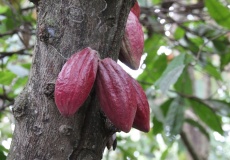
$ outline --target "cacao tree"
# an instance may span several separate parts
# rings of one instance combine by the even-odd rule
[[[107,122],[105,117],[101,114],[99,104],[94,91],[92,91],[88,99],[81,108],[74,116],[67,118],[61,115],[58,111],[55,104],[53,95],[56,78],[66,60],[74,53],[86,47],[91,47],[99,52],[101,58],[109,57],[117,60],[128,14],[134,3],[132,0],[128,1],[106,1],[102,0],[90,1],[45,1],[41,0],[32,2],[36,5],[37,13],[37,26],[36,35],[37,39],[35,43],[33,59],[30,75],[26,86],[17,98],[14,104],[13,111],[15,119],[15,129],[8,159],[97,159],[101,159],[105,147],[110,137],[117,131]]]
[[[229,159],[229,118],[230,114],[229,105],[229,65],[230,59],[229,46],[229,0],[198,0],[194,1],[180,0],[139,0],[140,10],[135,10],[131,7],[137,7],[134,1],[116,1],[110,2],[105,0],[85,1],[52,1],[0,0],[0,136],[0,159],[5,160],[7,155],[9,159],[101,159],[104,151],[103,159],[212,159]],[[128,72],[134,75],[139,83],[132,81],[126,87],[132,83],[136,88],[140,88],[139,84],[145,89],[151,111],[150,120],[151,126],[149,133],[141,133],[133,128],[129,133],[117,132],[117,145],[113,135],[117,130],[108,119],[107,115],[113,116],[110,112],[105,115],[100,104],[104,97],[97,99],[97,86],[95,82],[87,99],[77,110],[73,117],[66,117],[61,115],[56,107],[54,91],[58,75],[71,56],[87,47],[91,47],[99,53],[99,66],[109,65],[107,57],[111,58],[115,61],[119,59],[134,69],[138,69],[140,57],[142,59],[138,71],[129,70],[119,63]],[[133,43],[126,39],[129,34],[138,35],[140,27],[144,32],[144,53],[142,57],[138,50],[140,43]],[[135,119],[136,127],[144,131],[150,129],[137,120],[144,118],[139,115],[140,119]],[[131,24],[140,21],[142,25],[134,29]],[[105,149],[106,143],[109,148],[117,147],[115,151]],[[102,77],[111,71],[106,70],[100,73]],[[137,53],[135,57],[129,55],[129,51]],[[136,16],[129,16],[130,8]],[[102,96],[107,90],[100,90]],[[146,95],[142,93],[138,95],[143,97]],[[142,101],[137,104],[147,103]],[[14,136],[11,134],[14,129]]]

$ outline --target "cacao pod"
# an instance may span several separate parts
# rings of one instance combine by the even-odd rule
[[[96,83],[96,91],[100,102],[101,108],[102,110],[110,121],[119,129],[125,132],[129,132],[132,126],[136,112],[137,106],[137,104],[133,84],[132,86],[131,78],[117,63],[110,58],[106,58],[99,62],[98,73]]]
[[[138,69],[140,64],[141,57],[143,52],[144,42],[144,34],[142,30],[142,27],[138,19],[134,14],[135,13],[130,12],[128,18],[126,25],[125,31],[119,55],[119,60],[125,64],[132,69]]]
[[[132,83],[135,89],[137,102],[137,109],[133,125],[133,127],[139,130],[144,132],[148,132],[150,129],[150,110],[147,98],[145,93],[139,83],[134,79],[133,79]]]
[[[139,19],[140,15],[140,7],[138,3],[138,1],[136,1],[134,5],[131,9],[131,11],[135,14],[138,19]]]
[[[61,114],[65,116],[69,116],[74,114],[86,100],[93,86],[94,82],[96,78],[98,64],[99,58],[97,52],[88,47],[72,55],[69,60],[65,63],[62,69],[57,78],[55,86],[55,102]]]

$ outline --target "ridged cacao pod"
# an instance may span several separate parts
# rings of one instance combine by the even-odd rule
[[[96,83],[96,87],[97,95],[98,95],[101,107],[102,110],[110,121],[119,129],[125,132],[129,132],[132,126],[136,112],[137,108],[137,103],[135,95],[135,90],[132,84],[132,79],[116,62],[109,58],[106,58],[99,62],[98,73]]]
[[[139,130],[144,132],[148,132],[150,129],[150,110],[147,98],[145,93],[140,85],[137,81],[133,79],[132,83],[135,89],[137,102],[137,109],[133,125],[133,127]]]
[[[134,5],[131,9],[131,11],[135,14],[138,19],[139,19],[140,15],[140,7],[138,3],[138,1],[136,1]]]
[[[88,47],[72,55],[69,60],[65,63],[62,69],[57,78],[55,86],[55,102],[61,114],[65,116],[69,116],[74,114],[86,100],[92,88],[96,78],[98,64],[99,58],[97,52]]]
[[[130,12],[128,18],[126,25],[125,31],[119,55],[119,60],[125,64],[132,69],[138,69],[140,64],[141,57],[143,52],[144,42],[144,34],[142,30],[142,27],[138,19],[135,15],[134,13]]]

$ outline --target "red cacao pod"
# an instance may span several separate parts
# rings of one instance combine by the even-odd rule
[[[131,9],[131,10],[136,16],[138,19],[140,16],[140,7],[138,3],[138,1],[136,1],[134,5]]]
[[[72,55],[69,60],[65,63],[62,69],[57,78],[55,86],[55,102],[61,114],[65,116],[69,116],[74,114],[86,100],[93,86],[94,82],[96,78],[98,64],[99,58],[97,52],[88,47]]]
[[[102,110],[111,122],[119,129],[125,132],[129,132],[132,126],[136,112],[137,106],[134,87],[132,85],[132,80],[130,76],[114,61],[110,58],[106,58],[99,62],[97,81],[96,79],[96,89]]]
[[[121,47],[119,55],[119,60],[125,64],[132,69],[138,69],[140,64],[141,57],[143,52],[144,42],[144,32],[143,34],[141,23],[140,25],[138,18],[133,14],[135,13],[130,12],[128,18],[126,25],[124,37],[123,38]]]
[[[137,81],[133,79],[132,83],[135,89],[137,102],[137,109],[135,117],[133,124],[133,127],[139,130],[144,132],[148,132],[150,129],[150,110],[147,98],[145,93],[140,85]]]

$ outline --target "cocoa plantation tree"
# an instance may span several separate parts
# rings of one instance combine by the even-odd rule
[[[77,1],[34,1],[30,2],[26,0],[13,1],[0,0],[0,58],[1,62],[0,77],[0,159],[18,159],[192,159],[196,160],[207,159],[228,159],[230,146],[229,129],[230,116],[229,75],[230,50],[229,37],[230,21],[229,0],[197,0],[193,1],[181,0],[138,0],[141,7],[140,21],[145,35],[144,53],[142,57],[143,61],[138,71],[134,72],[124,67],[128,73],[133,74],[145,90],[147,95],[151,111],[151,130],[147,133],[141,133],[133,128],[129,134],[117,133],[117,148],[113,151],[105,149],[106,144],[111,146],[116,144],[110,137],[117,131],[102,112],[96,96],[94,87],[85,103],[72,117],[66,118],[59,113],[54,101],[54,88],[57,77],[63,66],[70,56],[86,47],[90,47],[98,51],[101,59],[109,57],[116,61],[119,55],[127,18],[134,1],[130,0],[111,1],[101,0],[89,1],[85,0]]]
[[[109,123],[107,124],[106,118],[101,114],[99,104],[94,91],[90,95],[84,106],[80,109],[76,115],[66,118],[59,113],[54,102],[53,93],[56,78],[66,60],[74,53],[86,47],[91,47],[98,51],[102,59],[106,57],[117,59],[128,13],[133,5],[135,1],[106,1],[102,0],[94,1],[44,1],[32,1],[36,5],[37,15],[37,28],[36,35],[37,39],[35,43],[33,60],[29,78],[27,84],[14,103],[13,112],[15,119],[15,129],[10,151],[7,159],[88,159],[101,159],[105,147],[109,139],[116,131]]]

